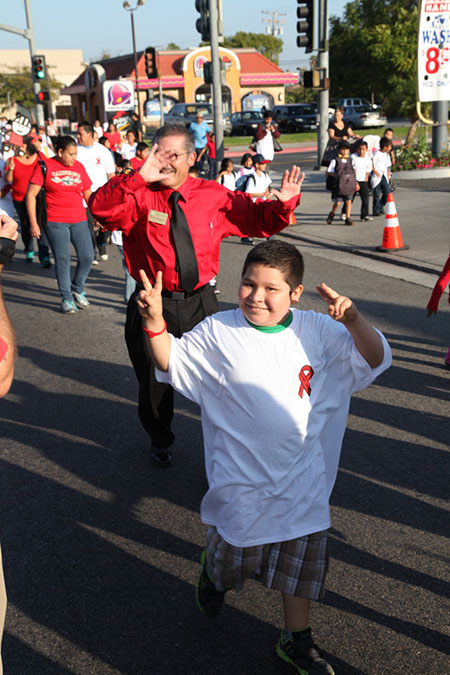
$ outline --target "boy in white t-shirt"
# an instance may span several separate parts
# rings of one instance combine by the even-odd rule
[[[142,270],[140,274],[144,288],[137,300],[158,380],[171,383],[174,388],[201,406],[206,468],[209,488],[201,503],[201,520],[208,525],[207,550],[202,553],[200,577],[197,588],[197,604],[210,619],[219,616],[227,590],[240,589],[245,578],[256,576],[267,586],[282,593],[285,623],[277,648],[277,655],[301,672],[333,674],[332,668],[322,659],[312,639],[309,623],[310,600],[322,599],[328,562],[327,530],[330,526],[329,499],[335,481],[351,395],[369,384],[390,365],[391,353],[385,338],[364,319],[351,301],[322,283],[317,290],[328,306],[330,317],[311,311],[290,310],[302,295],[303,259],[296,247],[280,240],[258,244],[247,254],[238,295],[239,308],[209,316],[179,340],[168,334],[162,313],[162,272],[158,272],[153,288]]]
[[[390,153],[392,148],[392,143],[388,138],[384,137],[380,139],[380,150],[376,152],[373,157],[373,170],[370,181],[373,192],[373,216],[377,217],[384,214],[384,207],[387,201],[387,196],[391,191],[389,186],[390,174],[389,169],[391,165]]]
[[[369,216],[369,178],[373,167],[371,158],[368,152],[368,144],[363,140],[361,140],[358,145],[357,152],[352,154],[351,157],[356,176],[356,180],[359,186],[359,193],[361,200],[361,210],[360,215],[361,221],[371,221],[374,219]]]

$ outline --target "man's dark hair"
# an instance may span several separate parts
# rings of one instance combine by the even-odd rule
[[[277,269],[282,273],[291,290],[292,291],[302,283],[304,271],[304,266],[303,257],[296,247],[291,244],[281,241],[275,240],[261,243],[253,247],[250,251],[245,260],[242,273],[243,278],[249,266],[253,264],[257,264]]]
[[[380,150],[382,150],[387,147],[392,145],[392,141],[389,139],[385,137],[382,137],[380,141]]]
[[[87,121],[83,121],[78,123],[78,129],[83,128],[84,128],[85,132],[92,135],[93,136],[94,129],[92,125],[88,122]]]
[[[182,136],[184,139],[184,144],[186,152],[190,154],[190,153],[195,152],[195,146],[193,134],[185,127],[178,124],[167,124],[160,128],[156,133],[153,142],[158,144],[161,139],[172,136]]]
[[[136,154],[137,152],[141,152],[144,150],[148,147],[146,143],[141,141],[142,142],[138,142],[136,148]]]
[[[263,114],[263,117],[264,119],[273,118],[273,114],[271,110],[265,110]]]

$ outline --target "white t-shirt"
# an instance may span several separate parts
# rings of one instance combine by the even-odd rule
[[[14,213],[15,209],[12,198],[12,193],[10,189],[4,197],[0,197],[0,209],[4,211],[5,214],[11,216],[9,217],[14,217]],[[7,184],[4,178],[6,163],[7,161],[0,157],[0,190],[2,190]]]
[[[381,181],[383,174],[389,181],[388,173],[388,169],[391,165],[391,161],[389,152],[384,152],[380,151],[376,151],[373,157],[373,168],[377,170],[381,174],[378,176],[372,172],[370,182],[372,188],[376,187]]]
[[[235,191],[236,187],[236,178],[234,173],[228,174],[229,173],[224,173],[219,180],[219,184],[223,185],[227,188],[233,191]]]
[[[201,407],[206,469],[209,488],[201,503],[201,518],[204,523],[215,525],[222,537],[231,545],[245,547],[288,540],[326,529],[330,526],[329,499],[336,477],[342,441],[346,425],[351,394],[369,385],[391,362],[391,351],[383,335],[384,359],[380,366],[372,370],[358,351],[347,328],[327,316],[310,311],[292,310],[293,318],[289,327],[274,333],[261,332],[247,323],[241,309],[218,313],[205,319],[179,339],[170,336],[172,346],[168,373],[156,372],[157,380],[168,383]]]
[[[372,170],[372,161],[367,152],[363,158],[356,153],[352,153],[351,157],[356,176],[356,180],[360,182],[365,182],[367,173],[371,174]]]
[[[263,170],[259,176],[256,172],[253,172],[247,182],[245,189],[245,193],[264,193],[271,183],[272,181],[270,177]],[[267,198],[265,196],[260,198],[264,200]],[[257,198],[254,197],[253,200],[255,202]]]
[[[125,142],[122,146],[119,151],[122,155],[124,159],[129,160],[136,156],[137,143],[131,145],[127,142]]]
[[[272,134],[269,130],[262,139],[257,141],[256,146],[256,153],[261,155],[267,160],[272,161],[274,157],[274,147]]]
[[[78,150],[77,159],[82,163],[92,182],[92,193],[100,187],[108,181],[108,174],[115,174],[115,168],[111,152],[105,147],[99,143],[95,143],[91,146],[85,146],[77,145]]]
[[[103,129],[101,125],[98,127],[93,126],[94,131],[97,132],[99,140],[103,135]]]

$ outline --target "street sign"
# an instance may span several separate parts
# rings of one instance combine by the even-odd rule
[[[417,66],[418,78],[418,98],[419,102],[443,101],[450,100],[450,2],[431,2],[427,0],[421,0],[419,12],[418,47],[418,62]]]
[[[130,80],[105,80],[102,85],[104,104],[104,108],[106,112],[130,111],[134,111],[135,105],[134,83]]]

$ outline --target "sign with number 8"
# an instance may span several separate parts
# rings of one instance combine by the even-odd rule
[[[441,2],[431,2],[427,0],[421,0],[419,14],[418,45],[418,99],[422,102],[441,101],[450,100],[450,63],[449,59],[450,37],[450,5],[449,1]]]

